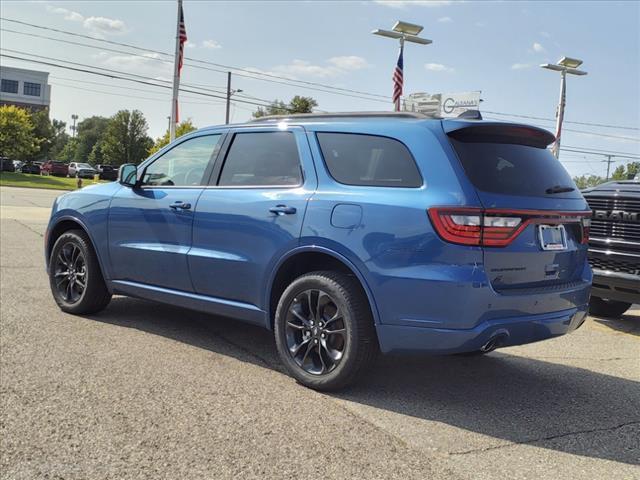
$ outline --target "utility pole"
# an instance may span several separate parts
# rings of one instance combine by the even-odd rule
[[[226,101],[226,111],[225,124],[229,124],[230,112],[230,101],[232,93],[231,92],[231,73],[229,70],[227,73],[227,80]]]
[[[607,167],[606,180],[604,181],[608,181],[609,180],[610,172],[610,168],[612,161],[613,163],[612,157],[613,159],[614,155],[608,154],[603,155],[607,158],[607,160],[603,160],[607,162]]]
[[[76,134],[76,122],[78,118],[79,118],[77,114],[72,114],[71,117],[73,121],[73,124],[71,128],[72,130],[72,138],[75,138]]]

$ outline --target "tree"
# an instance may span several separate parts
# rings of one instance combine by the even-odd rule
[[[282,101],[277,99],[270,105],[264,108],[259,106],[257,111],[253,113],[253,118],[258,118],[270,115],[282,115],[300,113],[311,113],[318,104],[316,100],[311,97],[305,97],[296,95],[292,99],[287,105]]]
[[[590,187],[596,186],[602,183],[606,180],[602,177],[595,175],[583,175],[578,177],[574,177],[573,180],[577,187],[581,190]]]
[[[109,120],[108,118],[99,116],[93,116],[88,118],[87,118],[78,123],[77,132],[77,147],[75,151],[74,161],[81,162],[85,162],[90,161],[89,158],[95,147],[99,142],[106,131]]]
[[[63,148],[56,156],[56,160],[66,163],[70,163],[70,162],[75,160],[75,158],[78,146],[78,138],[70,138],[66,143]]]
[[[70,137],[66,132],[66,122],[54,119],[51,122],[53,136],[52,137],[51,144],[49,152],[49,158],[57,160],[59,155],[62,151],[66,145],[70,138]]]
[[[31,122],[34,126],[33,133],[39,148],[26,158],[28,160],[44,160],[48,159],[49,152],[52,146],[54,133],[52,125],[49,119],[49,112],[46,110],[39,110],[30,112]]]
[[[126,163],[139,163],[146,158],[148,151],[153,144],[153,140],[147,135],[148,127],[147,123],[142,113],[137,110],[121,110],[114,115],[109,121],[104,135],[100,149],[102,153],[104,163],[114,165],[120,165]]]
[[[625,165],[619,165],[615,170],[611,178],[614,180],[623,180],[632,179],[640,173],[640,162],[631,162]]]
[[[157,138],[153,146],[148,150],[148,155],[151,155],[165,146],[169,144],[170,136],[170,132],[168,128],[162,137]],[[186,134],[197,129],[192,122],[190,118],[186,120],[177,125],[176,130],[176,138]]]
[[[34,126],[27,110],[11,105],[0,106],[0,155],[13,159],[21,160],[29,158],[38,151],[38,140],[34,133]]]

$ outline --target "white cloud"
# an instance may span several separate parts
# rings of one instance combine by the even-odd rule
[[[126,30],[126,26],[123,20],[113,19],[105,17],[100,17],[92,16],[85,19],[83,23],[84,28],[98,34],[115,34],[124,33]]]
[[[523,63],[513,63],[511,67],[512,70],[519,70],[528,69],[532,67],[532,65],[531,64]]]
[[[369,66],[368,62],[364,58],[357,56],[336,56],[338,57],[331,57],[327,62],[342,70],[349,71],[359,70],[365,68]]]
[[[393,8],[403,9],[408,6],[438,7],[452,4],[454,2],[451,0],[374,0],[377,4]]]
[[[201,43],[203,48],[212,49],[219,49],[223,47],[217,42],[218,41],[208,39],[210,40],[205,40]]]
[[[532,46],[533,51],[539,53],[545,52],[545,48],[539,43],[538,42],[534,42]]]
[[[46,5],[46,9],[50,12],[56,14],[63,15],[65,20],[74,21],[84,21],[84,16],[77,12],[69,10],[64,8],[58,7],[54,7],[50,5]]]
[[[170,78],[173,68],[172,61],[164,60],[161,55],[154,53],[148,53],[140,55],[113,55],[107,52],[101,52],[93,56],[103,65],[118,70],[155,77],[166,77]]]
[[[453,22],[452,18],[448,16],[446,16],[438,19],[437,22],[442,23],[449,23]]]
[[[192,42],[187,40],[187,42],[185,44],[186,47],[189,48],[195,48],[196,46],[196,44]]]
[[[445,65],[437,63],[426,63],[424,66],[426,70],[432,71],[435,72],[453,72],[454,70],[453,68],[445,66]]]

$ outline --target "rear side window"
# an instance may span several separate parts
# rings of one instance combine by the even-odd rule
[[[337,182],[349,185],[391,187],[422,187],[422,179],[414,160],[406,146],[399,141],[386,137],[362,134],[336,133],[328,133],[318,132],[317,136],[325,162],[330,174]]]
[[[302,184],[301,167],[295,138],[293,132],[280,131],[276,132],[257,132],[237,133],[234,137],[222,169],[219,182],[219,186],[298,186]]]

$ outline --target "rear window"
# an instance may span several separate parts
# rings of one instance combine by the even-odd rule
[[[335,133],[324,133],[318,132],[317,136],[325,162],[331,176],[340,183],[350,185],[392,187],[422,187],[422,179],[414,160],[411,154],[405,145],[398,141],[387,137],[361,134]]]
[[[509,143],[467,142],[449,138],[460,160],[469,179],[477,189],[486,192],[525,196],[545,196],[549,195],[545,190],[556,186],[576,188],[573,181],[559,161],[545,148]]]

